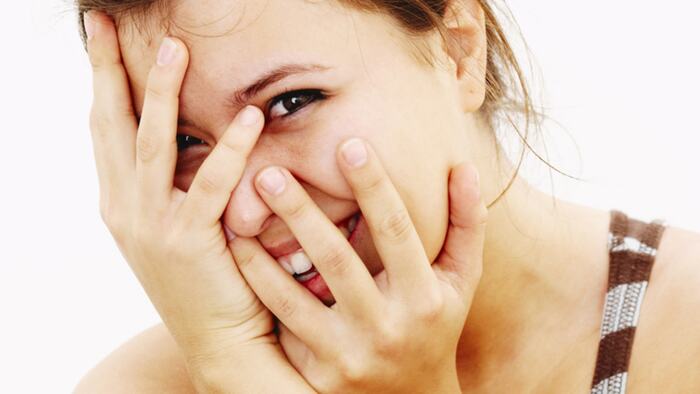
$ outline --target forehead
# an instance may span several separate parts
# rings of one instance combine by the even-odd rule
[[[124,62],[131,84],[136,109],[141,107],[148,73],[153,64],[161,39],[167,35],[176,36],[185,42],[190,53],[190,62],[181,93],[189,98],[184,103],[223,102],[225,94],[243,86],[259,76],[260,72],[280,65],[296,63],[321,64],[329,67],[355,69],[367,66],[368,57],[379,61],[388,54],[380,52],[374,53],[372,48],[402,45],[401,32],[391,27],[386,16],[362,12],[342,6],[337,1],[313,0],[183,0],[175,3],[171,9],[164,10],[162,24],[157,11],[144,20],[145,27],[137,28],[133,20],[120,21],[120,43]]]

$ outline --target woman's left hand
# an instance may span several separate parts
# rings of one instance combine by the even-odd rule
[[[256,182],[259,193],[269,206],[288,226],[327,284],[336,301],[330,309],[299,284],[265,250],[254,238],[236,238],[232,244],[232,251],[242,273],[260,299],[280,321],[280,339],[285,352],[293,365],[318,392],[429,393],[460,392],[456,366],[456,349],[481,273],[487,210],[481,198],[476,169],[465,163],[453,169],[450,178],[450,224],[443,249],[433,264],[429,260],[406,208],[375,153],[364,141],[354,139],[344,143],[338,153],[339,167],[353,190],[384,266],[384,271],[373,278],[339,229],[321,211],[287,170],[279,168],[263,169]],[[281,170],[283,185],[273,193],[264,190],[261,177]],[[356,165],[345,160],[344,152],[349,152]]]

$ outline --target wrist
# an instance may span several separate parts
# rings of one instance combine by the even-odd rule
[[[209,393],[213,394],[224,393],[279,393],[277,392],[307,394],[315,392],[287,360],[278,344],[263,344],[253,346],[249,345],[234,354],[228,354],[224,357],[219,357],[215,359],[199,360],[188,363],[188,371],[198,393]]]

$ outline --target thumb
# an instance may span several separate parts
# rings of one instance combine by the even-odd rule
[[[481,195],[478,169],[474,166],[465,162],[460,164],[451,171],[449,182],[449,225],[445,243],[441,252],[433,266],[438,277],[450,284],[464,297],[468,297],[472,295],[481,277],[483,253],[488,212]]]

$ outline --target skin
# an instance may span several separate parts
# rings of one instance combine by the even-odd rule
[[[212,147],[221,141],[239,107],[228,108],[223,105],[231,91],[244,85],[269,65],[295,61],[324,64],[328,69],[288,78],[246,102],[261,108],[284,89],[318,88],[329,92],[330,99],[310,105],[285,121],[267,119],[264,130],[251,149],[237,185],[226,204],[223,222],[242,240],[257,239],[261,248],[269,248],[292,236],[292,230],[254,180],[270,164],[287,168],[318,207],[333,223],[358,210],[358,199],[338,160],[335,148],[349,137],[362,137],[375,151],[410,216],[429,262],[436,259],[443,246],[448,227],[448,186],[450,171],[465,160],[479,169],[483,199],[490,202],[506,184],[511,168],[507,162],[497,162],[490,132],[476,115],[483,98],[483,69],[485,62],[483,16],[474,2],[464,1],[464,12],[446,21],[469,51],[441,50],[436,34],[426,39],[443,67],[430,67],[416,60],[414,49],[386,17],[345,9],[331,3],[271,0],[264,9],[255,1],[212,1],[204,8],[184,2],[173,11],[173,18],[190,33],[175,30],[167,34],[180,36],[189,51],[189,63],[179,94],[178,113],[201,126],[180,128],[179,132],[203,139]],[[588,390],[593,373],[607,272],[606,234],[609,221],[607,212],[555,200],[518,178],[504,199],[490,208],[484,244],[483,273],[458,343],[456,355],[458,380],[465,392],[507,392],[518,386],[522,392],[570,392],[572,387]],[[693,312],[700,304],[695,288],[700,284],[700,271],[693,261],[700,251],[698,235],[670,227],[664,237],[645,302],[633,354],[629,385],[630,392],[692,392],[700,389],[698,378],[674,373],[698,364],[700,338],[687,328],[700,324]],[[85,377],[76,391],[92,393],[105,386],[116,392],[161,392],[175,384],[184,391],[192,389],[184,365],[191,357],[182,354],[181,345],[162,326],[151,329],[123,347]],[[118,37],[135,109],[142,115],[147,81],[163,33],[155,29],[151,39],[123,28]],[[202,158],[210,154],[212,148],[200,147],[180,157],[172,182],[182,190],[189,190]],[[380,273],[382,262],[370,237],[354,247],[371,274]],[[162,354],[144,369],[138,349],[153,349],[149,354]],[[192,33],[215,34],[227,31],[233,26],[237,28],[222,37],[201,38]],[[211,24],[214,15],[228,15]]]

